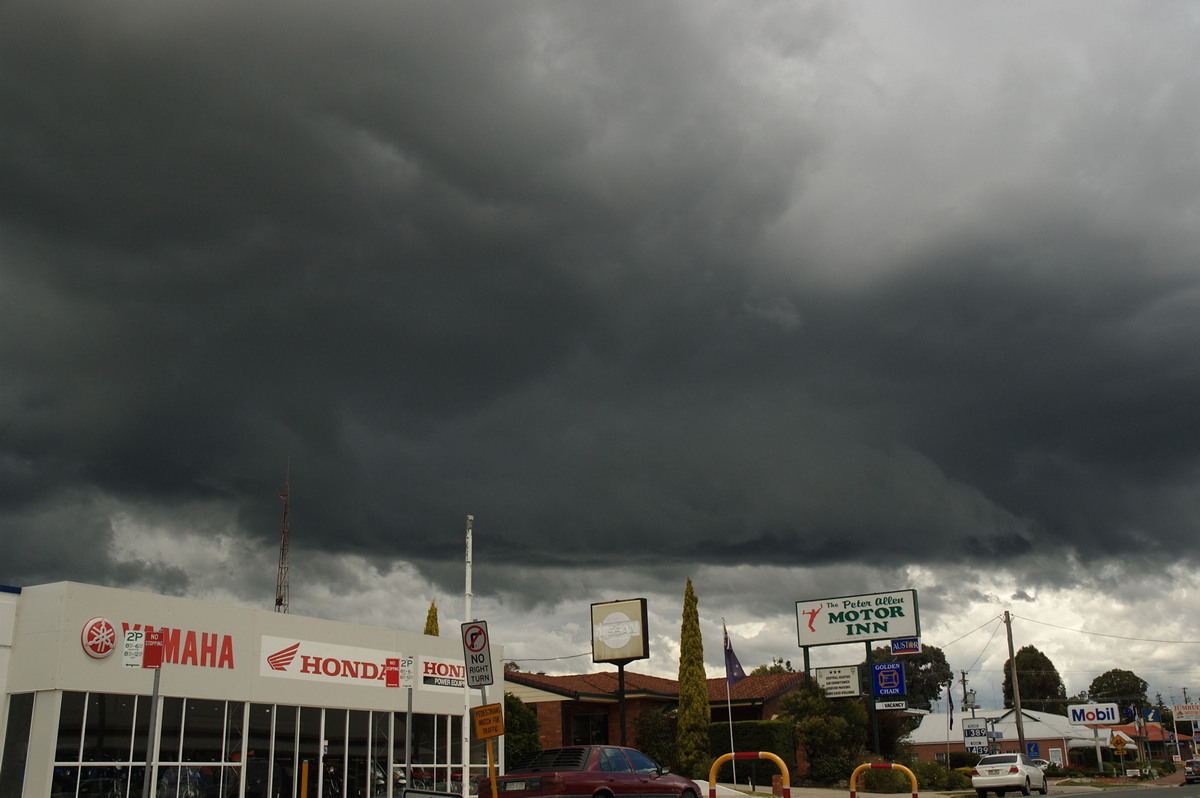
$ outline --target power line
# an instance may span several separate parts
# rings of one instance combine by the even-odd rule
[[[1014,617],[1034,623],[1066,631],[1070,631],[1082,634],[1137,642],[1165,643],[1174,644],[1187,644],[1200,645],[1200,641],[1173,640],[1142,638],[1131,637],[1105,633],[1092,632],[1087,630],[1075,629],[1029,618],[1014,615]]]
[[[591,655],[592,651],[590,651],[579,654],[545,658],[536,658],[514,657],[509,659],[514,662],[538,662],[553,661],[577,658]]]

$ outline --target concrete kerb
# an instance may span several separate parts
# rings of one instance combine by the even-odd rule
[[[793,798],[849,798],[849,788],[813,788],[792,786],[791,791]],[[761,790],[751,793],[742,785],[717,784],[717,798],[747,798],[747,796],[770,796],[769,792]],[[1063,795],[1074,793],[1103,792],[1104,788],[1088,786],[1062,785],[1050,782],[1050,795]],[[948,798],[976,798],[973,790],[955,790],[953,791],[921,791],[920,795],[941,796]],[[1141,782],[1122,786],[1127,788],[1169,786],[1152,782]],[[910,793],[884,794],[859,792],[860,798],[865,794],[885,798],[892,796],[902,798]],[[703,798],[709,794],[709,782],[701,780],[694,780],[701,789]],[[1013,791],[1013,795],[1019,796],[1019,791]]]

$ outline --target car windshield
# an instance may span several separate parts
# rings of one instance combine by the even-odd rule
[[[1016,755],[995,755],[983,757],[979,760],[979,764],[983,765],[996,764],[1011,764],[1017,761]]]

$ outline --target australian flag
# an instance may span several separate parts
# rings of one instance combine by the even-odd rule
[[[746,675],[733,649],[726,629],[723,624],[724,643],[723,641],[727,685],[732,686],[744,678]]]

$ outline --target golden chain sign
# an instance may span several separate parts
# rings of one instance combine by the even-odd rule
[[[503,704],[496,703],[479,706],[472,710],[476,736],[480,739],[489,739],[504,734],[503,711]]]

